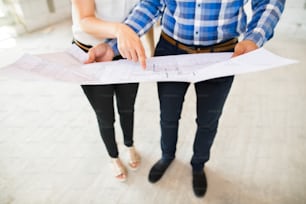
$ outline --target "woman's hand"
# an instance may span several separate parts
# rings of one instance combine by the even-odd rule
[[[85,64],[87,64],[95,62],[99,62],[110,61],[113,59],[114,55],[114,53],[112,49],[108,44],[104,43],[101,43],[89,49],[88,54],[88,58],[85,62]]]

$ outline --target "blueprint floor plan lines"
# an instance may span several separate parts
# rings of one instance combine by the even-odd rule
[[[65,52],[49,53],[41,55],[32,55],[26,54],[14,63],[0,70],[0,78],[6,76],[29,80],[33,75],[33,79],[61,81],[63,82],[83,84],[107,84],[118,83],[164,81],[173,81],[196,82],[214,78],[264,70],[296,63],[297,61],[281,57],[274,54],[263,48],[258,49],[252,52],[233,58],[231,58],[232,53],[212,53],[165,56],[148,58],[146,69],[142,69],[139,63],[126,60],[122,60],[107,62],[98,62],[90,64],[82,64],[87,57],[87,53],[81,52],[78,47],[73,47]]]

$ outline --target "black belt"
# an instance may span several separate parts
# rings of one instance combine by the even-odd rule
[[[87,45],[80,42],[75,39],[73,39],[73,43],[74,43],[79,47],[86,52],[90,51],[89,50],[92,46],[91,45]]]
[[[168,42],[173,45],[179,48],[180,49],[185,51],[190,54],[199,53],[218,52],[223,52],[228,51],[234,49],[234,48],[238,41],[238,39],[236,38],[231,39],[224,42],[219,43],[211,46],[197,46],[199,47],[193,46],[189,46],[181,43],[175,40],[162,31],[161,33],[161,37]]]
[[[84,44],[80,42],[75,39],[73,39],[72,43],[74,43],[79,47],[85,52],[88,53],[86,52],[90,51],[88,50],[94,46]],[[120,55],[115,56],[112,60],[113,60],[113,61],[122,59],[124,58]]]

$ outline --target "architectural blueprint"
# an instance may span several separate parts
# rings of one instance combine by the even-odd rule
[[[81,84],[105,84],[152,81],[173,81],[196,82],[219,77],[259,71],[288,65],[298,62],[294,60],[284,58],[274,54],[263,48],[258,49],[252,52],[233,58],[231,58],[232,53],[215,53],[193,54],[166,56],[147,58],[147,69],[142,69],[139,63],[126,60],[122,60],[107,62],[99,62],[88,64],[83,63],[87,58],[87,54],[83,52],[76,46],[73,46],[64,52],[48,53],[41,55],[32,55],[26,54],[14,63],[6,67],[0,69],[0,76],[12,77],[24,80],[50,80]]]

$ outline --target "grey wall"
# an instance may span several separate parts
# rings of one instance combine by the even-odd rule
[[[306,0],[287,0],[285,9],[281,19],[277,27],[276,32],[286,33],[287,35],[291,35],[296,37],[299,38],[306,38]]]
[[[11,0],[6,0],[5,3],[8,8],[9,8],[10,12],[10,17],[14,19],[15,25],[14,25],[18,33],[23,33],[23,32],[36,30],[55,23],[60,22],[60,21],[71,17],[71,7],[70,0]]]

